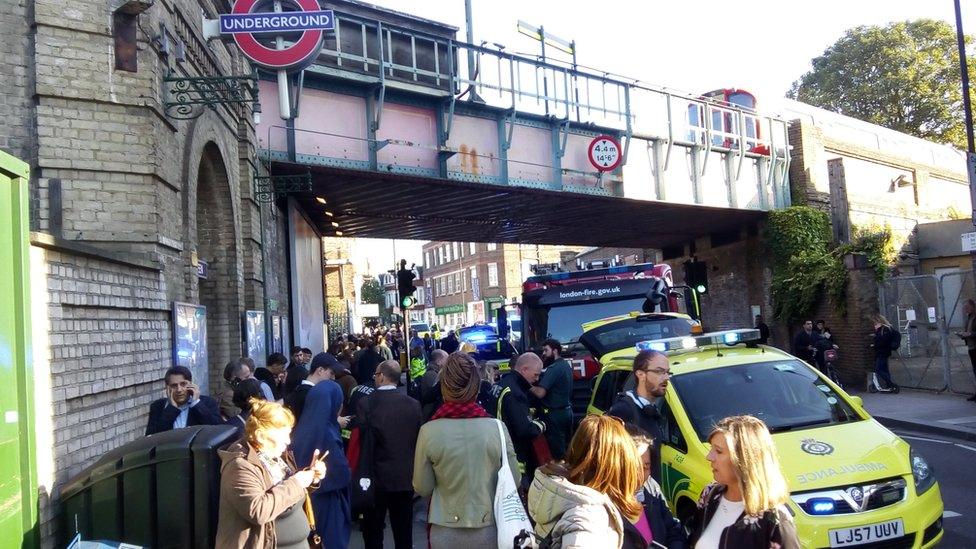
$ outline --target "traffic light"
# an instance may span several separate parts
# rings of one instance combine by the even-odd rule
[[[696,261],[688,261],[684,263],[685,271],[685,283],[692,288],[699,294],[706,294],[708,290],[707,266],[705,262],[694,260]]]
[[[400,306],[409,307],[416,303],[416,299],[412,296],[416,290],[413,281],[416,277],[412,270],[406,269],[406,262],[401,260],[400,268],[397,272],[397,282]]]

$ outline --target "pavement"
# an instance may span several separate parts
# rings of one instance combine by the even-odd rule
[[[928,391],[903,389],[897,394],[890,393],[850,392],[850,394],[861,397],[865,408],[874,418],[889,428],[906,429],[917,432],[950,437],[976,442],[976,402],[967,401],[967,396],[944,392],[940,393]]]

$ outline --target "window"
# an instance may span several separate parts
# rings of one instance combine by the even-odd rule
[[[486,250],[489,251],[495,251],[497,248],[497,244],[495,243],[488,243],[486,246]]]
[[[796,360],[743,364],[677,375],[670,380],[700,440],[704,442],[716,422],[725,417],[748,413],[765,420],[771,432],[794,430],[860,420],[859,416],[842,396],[835,393],[811,367]]]
[[[476,252],[476,243],[472,242],[470,243],[469,244],[469,251],[471,255],[474,255]]]
[[[661,414],[663,421],[662,430],[663,438],[662,442],[672,447],[678,451],[686,454],[688,451],[686,440],[677,423],[673,413],[665,400],[661,398],[662,404]]]
[[[488,287],[494,287],[498,286],[498,267],[497,263],[490,263],[487,265],[488,269]]]
[[[453,256],[456,260],[460,258],[460,247],[458,242],[453,242],[455,243],[452,243],[453,252]]]
[[[431,255],[429,251],[424,253],[424,267],[428,269],[431,265]]]
[[[455,279],[454,280],[455,287],[458,292],[462,292],[462,277],[460,272],[456,272],[451,276]]]
[[[450,262],[451,260],[449,253],[449,249],[446,245],[442,245],[441,248],[444,258],[444,262]]]
[[[449,294],[454,294],[455,292],[455,288],[454,279],[453,275],[448,275],[447,279],[448,293]]]
[[[439,296],[443,296],[443,278],[439,276],[436,280],[436,284],[437,288],[436,295]]]
[[[436,250],[435,255],[437,259],[437,264],[439,265],[443,264],[444,260],[443,255],[443,249],[439,246]]]

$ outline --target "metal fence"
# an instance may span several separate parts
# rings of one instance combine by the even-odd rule
[[[963,306],[968,296],[973,296],[973,272],[956,270],[939,274],[897,277],[887,279],[878,285],[881,310],[891,323],[902,335],[901,348],[893,354],[890,361],[891,374],[895,382],[904,387],[972,394],[976,385],[966,343],[956,334],[963,330],[965,322]]]

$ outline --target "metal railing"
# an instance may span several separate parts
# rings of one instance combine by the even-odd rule
[[[762,164],[756,182],[773,193],[773,207],[788,205],[789,138],[787,120],[761,115],[757,111],[706,98],[693,96],[605,72],[561,64],[482,45],[471,44],[347,14],[336,13],[336,30],[328,35],[317,62],[307,71],[374,86],[376,97],[371,123],[373,130],[380,128],[387,88],[395,88],[443,99],[442,123],[435,148],[439,153],[456,154],[448,145],[457,106],[495,108],[504,118],[501,150],[510,150],[516,124],[525,123],[525,115],[534,115],[550,121],[559,133],[553,152],[553,166],[559,165],[574,123],[591,130],[615,132],[622,137],[622,165],[626,165],[633,139],[660,145],[664,156],[661,172],[667,172],[677,147],[692,151],[689,175],[698,182],[713,163],[721,163],[730,186],[740,179],[746,162]],[[369,141],[375,151],[387,145],[418,147],[429,146],[395,140]],[[560,169],[564,175],[596,175]],[[360,140],[367,136],[336,136]]]

